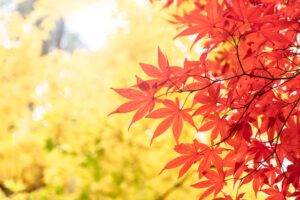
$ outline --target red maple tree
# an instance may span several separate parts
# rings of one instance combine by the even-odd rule
[[[183,66],[171,66],[165,55],[158,48],[158,67],[148,64],[139,64],[149,78],[147,81],[136,76],[137,84],[129,88],[113,90],[130,100],[111,113],[124,113],[136,111],[131,124],[145,117],[161,120],[154,133],[151,142],[171,127],[175,140],[177,144],[174,149],[180,155],[167,163],[163,170],[180,167],[179,177],[183,176],[193,164],[198,166],[199,182],[191,186],[197,188],[207,188],[200,198],[201,200],[213,193],[215,199],[243,199],[244,193],[237,192],[236,197],[231,197],[221,191],[229,179],[234,181],[238,188],[252,181],[254,193],[262,192],[268,195],[268,199],[286,199],[290,197],[300,200],[300,192],[300,74],[300,0],[215,0],[199,1],[194,2],[194,8],[182,16],[174,15],[175,21],[183,30],[176,37],[196,35],[193,45],[199,45],[200,40],[204,52],[197,61],[184,60]],[[204,144],[195,139],[189,143],[180,143],[180,136],[186,122],[191,125],[199,132],[210,131],[210,144]],[[174,3],[179,6],[187,0],[168,0],[165,8]],[[196,118],[204,119],[199,125],[194,122]],[[207,59],[210,54],[218,55],[213,59]],[[187,99],[192,99],[191,106],[186,103]],[[185,99],[182,104],[178,99]],[[221,48],[225,45],[231,48]]]

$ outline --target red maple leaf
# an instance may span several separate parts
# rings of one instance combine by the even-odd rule
[[[223,166],[221,157],[218,155],[222,153],[222,152],[226,150],[227,149],[221,148],[209,148],[206,144],[200,143],[196,140],[191,144],[180,144],[176,146],[175,146],[174,150],[179,153],[184,155],[176,158],[167,163],[167,164],[163,169],[161,172],[167,169],[169,169],[177,167],[183,165],[179,173],[179,177],[181,177],[192,165],[199,161],[198,171],[199,173],[199,177],[202,177],[204,171],[206,171],[210,169],[211,165],[213,165],[220,171],[222,171]]]
[[[175,104],[173,101],[169,100],[165,100],[161,101],[166,107],[167,108],[161,108],[152,112],[145,117],[150,118],[165,118],[158,126],[155,131],[151,140],[151,145],[155,138],[159,136],[163,133],[172,125],[172,127],[173,135],[178,145],[179,141],[179,138],[182,131],[183,125],[183,120],[189,123],[196,128],[196,127],[192,118],[189,113],[192,109],[183,109],[180,107],[180,103],[178,97]]]
[[[199,115],[200,114],[213,112],[218,111],[218,112],[222,110],[226,109],[226,106],[219,104],[220,100],[220,86],[216,87],[218,88],[213,87],[209,87],[207,90],[207,94],[206,94],[201,91],[196,94],[194,98],[194,103],[192,104],[198,104],[196,103],[203,104],[203,105],[198,108],[193,114],[193,116]]]
[[[208,196],[209,194],[214,193],[214,198],[220,192],[225,185],[227,185],[226,181],[224,180],[226,175],[226,171],[225,173],[222,171],[217,172],[212,170],[208,170],[210,171],[205,171],[204,176],[209,180],[204,181],[191,185],[192,187],[199,188],[207,188],[204,193],[200,196],[199,200],[201,200]]]
[[[221,135],[221,139],[225,138],[224,132],[225,133],[226,133],[228,128],[229,128],[229,125],[226,119],[227,115],[224,115],[221,119],[217,113],[213,114],[215,115],[209,115],[204,119],[206,119],[210,120],[199,128],[199,131],[206,131],[211,130],[211,141],[212,145],[214,143],[213,141],[217,138],[220,133]]]
[[[267,200],[286,200],[286,197],[284,193],[282,193],[282,190],[281,192],[276,184],[274,187],[266,189],[264,189],[261,191],[269,195],[266,199]]]
[[[131,100],[130,102],[125,103],[120,106],[114,111],[109,114],[110,115],[117,113],[126,113],[131,112],[135,110],[137,110],[133,117],[128,129],[130,129],[131,125],[135,122],[139,120],[144,117],[147,113],[152,111],[155,105],[156,98],[155,100],[154,95],[156,93],[156,89],[152,89],[148,83],[144,81],[142,81],[138,76],[137,78],[137,85],[136,85],[140,90],[130,88],[118,89],[112,89],[119,94],[124,97]]]
[[[154,78],[155,82],[158,86],[160,86],[164,84],[169,80],[170,73],[170,67],[167,58],[164,56],[159,47],[158,48],[158,68],[154,66],[149,64],[139,63],[143,71],[150,77]]]
[[[207,146],[200,143],[196,140],[193,140],[195,141],[191,144],[179,144],[174,147],[174,150],[178,153],[183,155],[176,158],[168,162],[165,166],[161,171],[160,173],[167,169],[171,169],[183,165],[179,173],[178,179],[179,178],[185,174],[191,166],[201,159],[202,156],[199,152],[204,149],[208,147]]]

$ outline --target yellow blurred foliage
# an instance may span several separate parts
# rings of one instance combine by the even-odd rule
[[[134,74],[142,72],[137,65],[139,61],[156,63],[151,59],[156,57],[156,51],[158,44],[164,49],[175,44],[169,37],[176,34],[175,28],[166,22],[167,15],[163,16],[160,9],[148,5],[140,8],[135,2],[118,1],[118,12],[126,12],[130,32],[124,33],[120,30],[110,36],[106,46],[93,53],[84,49],[75,51],[71,54],[59,49],[46,54],[42,54],[43,41],[49,37],[49,31],[53,29],[57,19],[66,17],[78,8],[90,5],[98,1],[62,0],[58,1],[41,0],[34,2],[32,11],[24,17],[17,11],[1,13],[0,17],[4,23],[0,39],[1,87],[0,109],[1,115],[0,134],[0,177],[1,199],[76,199],[80,200],[89,199],[167,199],[196,198],[200,193],[189,188],[190,180],[176,180],[176,172],[157,175],[167,161],[174,155],[169,138],[164,137],[150,148],[150,135],[144,132],[148,129],[153,130],[150,123],[145,121],[128,131],[129,118],[122,116],[106,117],[122,100],[111,91],[109,87],[126,87],[134,83],[129,81]],[[179,47],[167,53],[175,58],[184,52]],[[42,19],[38,27],[36,22]]]

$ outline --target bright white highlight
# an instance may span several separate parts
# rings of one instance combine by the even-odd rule
[[[197,139],[201,141],[203,143],[207,143],[207,135],[205,133],[201,132],[197,132],[195,135],[195,139]]]
[[[150,4],[150,2],[146,0],[131,0],[134,1],[139,7],[143,7],[151,5]]]
[[[102,47],[107,43],[107,39],[108,35],[115,33],[119,27],[124,27],[128,26],[128,22],[124,18],[126,17],[126,13],[120,13],[115,17],[113,17],[113,13],[117,10],[117,3],[113,0],[109,1],[104,1],[90,6],[80,10],[76,11],[72,14],[66,19],[66,23],[67,29],[73,32],[78,33],[83,43],[87,45],[90,50],[95,51]]]
[[[38,97],[40,97],[47,93],[49,88],[48,89],[48,85],[46,82],[42,84],[37,86],[35,89],[35,92]]]
[[[151,130],[147,129],[145,132],[147,135],[152,136],[153,134]]]
[[[37,121],[41,120],[44,114],[46,114],[46,111],[44,107],[40,106],[39,106],[33,111],[32,115],[32,119],[33,121]]]

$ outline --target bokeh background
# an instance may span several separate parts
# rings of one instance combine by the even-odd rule
[[[192,53],[188,49],[193,39],[171,39],[177,34],[176,27],[170,23],[170,10],[180,12],[175,6],[168,9],[162,9],[162,4],[151,5],[147,0],[0,0],[0,158],[0,199],[27,200],[93,200],[126,199],[130,200],[197,199],[200,195],[199,191],[188,186],[197,181],[197,174],[192,171],[183,178],[177,181],[178,169],[173,169],[158,175],[163,166],[176,155],[172,149],[174,142],[169,134],[159,137],[150,148],[150,139],[157,122],[144,120],[133,126],[129,132],[127,128],[130,122],[131,114],[106,116],[125,100],[108,88],[123,88],[134,84],[134,75],[144,76],[137,62],[156,64],[158,45],[174,64],[181,64],[185,57],[192,57],[201,52],[196,47]],[[185,129],[185,137],[193,137],[197,134],[191,129]]]

